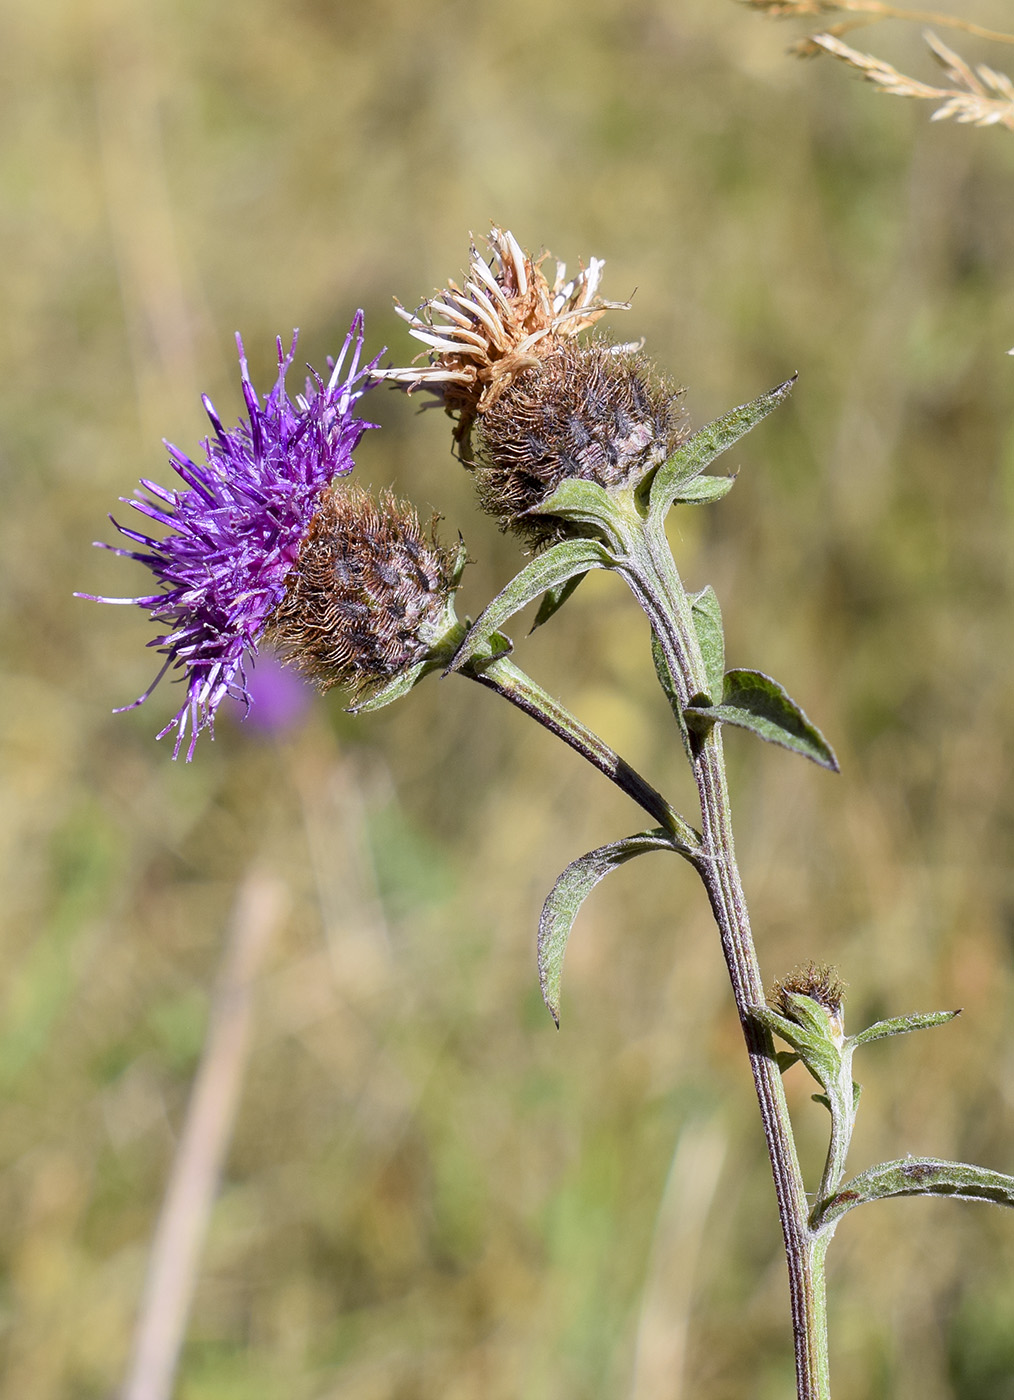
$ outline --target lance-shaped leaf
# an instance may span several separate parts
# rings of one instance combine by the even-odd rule
[[[854,1045],[864,1045],[877,1040],[947,1023],[962,1013],[960,1009],[930,1013],[916,1013],[906,1016],[879,1021],[851,1038]]]
[[[844,1214],[855,1207],[876,1200],[915,1195],[942,1196],[1014,1207],[1014,1177],[978,1166],[930,1158],[907,1158],[879,1164],[861,1173],[815,1208],[811,1223],[814,1231],[834,1227]]]
[[[763,739],[790,749],[835,772],[840,771],[836,756],[823,735],[778,683],[764,673],[736,668],[725,673],[721,704],[712,706],[687,706],[684,711],[690,727],[699,730],[710,723],[725,722],[751,730]]]
[[[678,724],[683,745],[688,758],[693,761],[693,755],[681,700],[661,642],[656,633],[652,631],[651,643],[652,657],[657,677]]]
[[[556,585],[545,592],[536,614],[531,630],[533,632],[549,620],[570,597],[586,576],[587,570],[573,575],[562,584]]]
[[[691,479],[678,487],[670,505],[681,504],[711,504],[721,499],[730,492],[736,481],[736,475],[724,476],[703,475]]]
[[[448,605],[446,617],[446,631],[433,645],[429,655],[396,675],[348,708],[348,712],[357,715],[373,712],[382,708],[405,695],[430,673],[445,668],[466,636],[467,630],[464,624],[458,621],[452,606]],[[463,568],[465,558],[463,545],[459,551],[458,562]],[[511,643],[506,639],[501,639],[502,644],[509,649]]]
[[[652,851],[678,849],[671,835],[661,829],[652,829],[598,848],[572,862],[558,878],[543,907],[538,933],[538,956],[540,980],[544,1000],[558,1027],[562,965],[570,932],[578,912],[593,888],[612,870],[639,855]]]
[[[724,636],[720,606],[713,588],[709,585],[699,593],[691,596],[692,618],[708,681],[710,698],[720,697],[723,693],[724,667]]]
[[[491,637],[514,615],[541,594],[565,584],[576,575],[582,575],[592,568],[609,568],[613,566],[613,557],[599,541],[592,539],[569,539],[561,542],[536,557],[492,600],[466,635],[448,670],[460,670],[463,665],[485,647]]]
[[[700,476],[711,462],[730,447],[785,399],[795,383],[794,377],[750,403],[742,405],[702,428],[685,441],[669,459],[659,467],[651,483],[649,499],[650,514],[656,520],[662,518],[676,499],[706,499],[710,497],[690,497],[686,495],[688,481]],[[733,479],[725,478],[726,484],[721,494],[730,488]],[[708,478],[719,482],[724,478]]]
[[[834,1041],[829,1016],[825,1008],[808,996],[792,995],[791,1000],[794,1013],[800,1020],[794,1020],[766,1006],[753,1006],[750,1011],[753,1018],[790,1045],[816,1080],[829,1092],[838,1083],[842,1068],[841,1044]]]
[[[612,523],[618,509],[618,500],[597,482],[569,476],[545,499],[521,514],[521,518],[528,516],[553,516],[572,523],[582,524],[603,533],[609,541],[616,540],[616,532]]]
[[[441,667],[443,663],[424,660],[399,673],[377,690],[348,708],[348,713],[355,715],[366,714],[384,707],[405,695],[430,672]]]

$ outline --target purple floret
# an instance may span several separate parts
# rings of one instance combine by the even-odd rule
[[[177,728],[173,757],[178,756],[189,726],[188,762],[202,730],[212,732],[215,712],[227,694],[251,705],[245,666],[280,600],[323,487],[353,469],[352,454],[369,423],[352,415],[357,402],[368,388],[376,359],[360,368],[364,317],[358,312],[327,382],[311,370],[305,393],[291,401],[284,382],[295,353],[296,334],[287,355],[278,341],[279,378],[262,404],[251,384],[242,342],[237,334],[243,393],[249,417],[226,431],[208,398],[202,399],[215,433],[202,443],[208,461],[201,467],[166,442],[172,466],[187,488],[173,491],[142,479],[146,493],[123,502],[171,532],[158,539],[114,522],[119,532],[142,547],[139,551],[99,545],[147,565],[162,591],[133,598],[97,598],[103,602],[136,604],[167,629],[148,644],[165,653],[166,661],[150,687],[124,711],[142,704],[170,668],[184,670],[188,697],[158,738]],[[351,362],[342,378],[343,365],[353,343]]]

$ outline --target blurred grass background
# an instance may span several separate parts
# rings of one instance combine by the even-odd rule
[[[677,517],[678,555],[689,585],[715,584],[726,613],[730,663],[773,671],[823,727],[843,759],[840,779],[737,734],[729,738],[739,849],[767,979],[808,958],[835,961],[851,985],[850,1020],[963,1004],[954,1026],[867,1050],[854,1167],[915,1151],[1014,1169],[1014,563],[1014,142],[1007,132],[928,124],[928,109],[876,95],[834,65],[785,58],[792,31],[715,0],[482,1],[53,0],[36,5],[0,8],[2,334],[2,999],[0,1003],[0,1398],[110,1397],[123,1376],[148,1248],[206,1024],[208,1000],[236,890],[252,869],[284,882],[289,912],[267,958],[237,1131],[203,1264],[178,1391],[183,1400],[774,1400],[792,1393],[784,1266],[761,1134],[716,938],[691,870],[659,859],[624,868],[594,894],[569,950],[559,1035],[537,996],[533,936],[541,899],[566,861],[643,820],[601,778],[477,686],[433,680],[388,711],[351,722],[332,696],[283,737],[225,718],[188,768],[153,738],[178,703],[164,687],[139,712],[111,716],[152,679],[144,615],[73,600],[72,589],[123,596],[147,589],[142,570],[87,546],[112,534],[103,514],[144,475],[168,482],[161,435],[192,451],[203,434],[202,390],[231,423],[241,408],[231,333],[242,330],[258,386],[272,382],[273,337],[301,326],[300,357],[320,366],[363,305],[370,345],[404,362],[411,346],[389,298],[411,305],[465,266],[468,233],[496,221],[564,258],[607,257],[605,296],[635,298],[613,333],[637,337],[681,383],[697,423],[800,371],[793,400],[741,445],[739,485],[724,504]],[[846,1219],[831,1256],[832,1363],[837,1395],[898,1400],[1014,1398],[1014,1220],[957,1203],[900,1201]],[[688,781],[650,671],[645,630],[619,583],[593,575],[557,621],[518,648],[519,661],[688,809]],[[474,555],[462,602],[474,614],[519,564],[515,546],[475,512],[443,418],[387,393],[372,396],[359,474],[440,511]],[[918,33],[885,26],[857,37],[908,72],[931,76]],[[825,1124],[799,1071],[788,1077],[812,1181]],[[1009,7],[984,0],[952,11],[1001,27]],[[968,40],[962,54],[1007,69],[1009,55]]]

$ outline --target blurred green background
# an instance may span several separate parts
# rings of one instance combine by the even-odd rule
[[[955,1025],[867,1050],[854,1167],[915,1151],[1014,1169],[1014,361],[1014,137],[928,121],[928,107],[880,96],[829,61],[801,65],[783,54],[795,31],[718,0],[380,1],[7,0],[0,11],[2,338],[2,999],[0,1003],[0,1331],[2,1400],[110,1397],[124,1373],[148,1248],[206,1025],[209,999],[236,891],[253,869],[284,883],[288,912],[266,958],[235,1139],[206,1250],[177,1394],[188,1400],[777,1400],[792,1393],[786,1288],[774,1202],[741,1041],[703,894],[688,866],[653,858],[615,873],[587,906],[568,952],[561,1033],[540,1006],[533,939],[541,899],[567,861],[644,820],[579,759],[477,686],[435,679],[383,713],[352,722],[332,696],[281,736],[225,717],[188,767],[153,739],[179,702],[165,685],[141,710],[113,717],[153,676],[145,615],[73,600],[72,589],[123,596],[148,590],[142,569],[88,547],[140,475],[169,481],[161,436],[196,451],[206,390],[229,424],[241,410],[232,334],[242,331],[259,387],[273,379],[273,337],[301,326],[300,357],[320,366],[362,305],[371,349],[412,353],[390,297],[411,305],[465,266],[468,234],[496,221],[565,259],[606,257],[605,296],[635,299],[612,333],[638,337],[677,381],[698,424],[799,370],[794,398],[739,447],[737,489],[718,507],[680,512],[673,537],[689,585],[715,584],[726,614],[730,663],[773,671],[823,727],[843,760],[839,779],[737,733],[728,740],[742,869],[768,981],[809,957],[836,962],[851,986],[851,1028],[882,1014],[964,1005]],[[1009,1400],[1014,1396],[1014,1218],[958,1203],[896,1201],[847,1218],[831,1255],[832,1368],[841,1398]],[[650,669],[645,628],[619,582],[593,575],[554,624],[518,646],[518,661],[689,810],[689,780]],[[471,548],[462,606],[473,615],[519,565],[516,546],[476,512],[444,418],[385,391],[372,396],[359,476],[440,512]],[[810,1181],[816,1181],[825,1117],[800,1070],[787,1077]],[[916,29],[882,27],[853,37],[923,79],[934,73]],[[954,11],[1001,26],[1010,6],[985,0]],[[961,53],[1009,69],[1010,53],[967,40]]]

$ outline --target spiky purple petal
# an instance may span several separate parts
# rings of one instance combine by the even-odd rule
[[[287,354],[278,340],[278,378],[262,405],[251,383],[242,342],[237,334],[242,389],[249,416],[227,431],[207,397],[202,400],[215,433],[202,443],[207,460],[200,466],[168,442],[169,461],[187,489],[168,490],[145,480],[141,484],[153,499],[139,493],[124,502],[147,518],[169,526],[171,533],[157,539],[113,521],[121,534],[144,549],[132,550],[99,544],[148,566],[163,591],[127,599],[100,598],[96,601],[137,604],[167,629],[148,644],[166,654],[165,664],[148,690],[124,710],[142,704],[169,668],[184,671],[188,697],[158,738],[176,728],[175,759],[189,730],[188,762],[202,730],[212,732],[215,712],[227,694],[250,706],[246,669],[269,618],[285,595],[285,584],[323,488],[353,468],[352,454],[369,423],[353,416],[354,407],[370,385],[376,359],[360,368],[364,317],[358,312],[326,382],[311,369],[305,392],[289,400],[284,383],[295,354],[296,334]],[[341,373],[351,348],[348,372]]]

